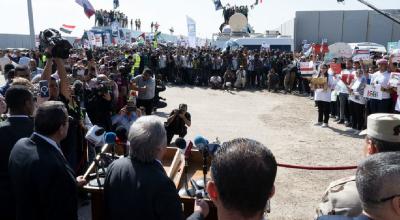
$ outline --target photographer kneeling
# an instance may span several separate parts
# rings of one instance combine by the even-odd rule
[[[174,109],[170,114],[165,125],[165,126],[167,133],[167,145],[169,145],[172,140],[172,139],[175,134],[179,135],[179,137],[183,138],[185,137],[187,133],[187,129],[186,124],[189,128],[191,125],[191,117],[190,113],[187,112],[187,105],[185,104],[180,104],[178,109]]]

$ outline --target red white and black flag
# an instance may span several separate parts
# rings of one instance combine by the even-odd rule
[[[76,26],[72,25],[68,25],[64,24],[58,29],[61,31],[65,33],[70,34],[72,33]]]

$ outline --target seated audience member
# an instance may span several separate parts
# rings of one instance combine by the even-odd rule
[[[129,131],[128,140],[130,143],[129,157],[122,158],[115,161],[109,166],[105,181],[104,189],[106,213],[106,219],[113,220],[143,219],[150,220],[160,220],[164,219],[173,220],[178,220],[183,219],[183,214],[179,197],[175,186],[171,179],[167,176],[161,162],[166,146],[166,131],[161,121],[155,116],[143,116],[133,123]]]
[[[15,200],[12,191],[12,187],[8,169],[8,162],[11,151],[17,141],[22,138],[31,136],[33,129],[33,120],[29,117],[33,114],[34,108],[34,102],[32,93],[29,90],[22,86],[12,86],[6,93],[5,99],[8,109],[9,115],[6,120],[0,123],[0,201],[0,219],[15,219]]]
[[[211,165],[211,181],[208,182],[207,187],[208,194],[210,198],[217,207],[219,220],[228,220],[251,219],[259,220],[263,219],[265,208],[266,210],[268,201],[275,193],[274,183],[277,172],[277,164],[272,152],[259,142],[248,139],[234,139],[234,140],[224,143],[214,156]]]
[[[357,189],[363,209],[363,213],[356,217],[332,216],[322,216],[317,220],[393,220],[400,219],[400,152],[386,152],[373,155],[365,159],[358,167],[356,175],[356,185]]]
[[[60,142],[66,137],[69,125],[68,120],[68,113],[63,103],[56,101],[49,101],[40,105],[35,114],[34,127],[34,133],[28,138],[22,138],[15,144],[11,152],[8,165],[8,169],[13,188],[16,204],[16,219],[48,219],[73,220],[78,219],[77,212],[77,185],[82,186],[85,182],[81,176],[75,179],[74,172],[68,164],[60,148]]]
[[[362,210],[360,199],[356,187],[356,180],[355,176],[348,177],[338,180],[331,183],[322,198],[322,200],[317,209],[317,216],[326,215],[340,215],[352,217],[355,217],[361,214]],[[368,117],[367,122],[367,130],[362,132],[367,134],[365,140],[366,142],[364,151],[365,151],[367,155],[371,155],[383,152],[400,151],[400,137],[398,132],[400,124],[400,115],[394,114],[385,114],[381,113],[379,114],[373,114]]]
[[[165,125],[166,125],[167,137],[167,145],[170,145],[172,139],[175,134],[179,135],[179,137],[183,138],[186,136],[187,132],[187,128],[186,126],[190,127],[191,125],[191,116],[189,112],[187,112],[187,105],[185,104],[180,104],[178,109],[174,109],[170,114]]]

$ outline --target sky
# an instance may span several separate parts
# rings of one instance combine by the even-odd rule
[[[187,35],[186,15],[196,20],[197,30],[197,36],[203,38],[210,38],[213,33],[217,33],[220,25],[223,21],[222,10],[216,11],[212,0],[119,0],[120,4],[118,10],[126,14],[129,19],[133,19],[140,18],[142,22],[142,31],[150,31],[150,25],[151,21],[160,23],[160,30],[165,33],[169,33],[169,28],[174,27],[175,31],[174,35]],[[294,18],[296,11],[329,10],[361,10],[369,8],[360,3],[356,0],[346,0],[345,4],[339,3],[335,0],[262,0],[264,1],[249,12],[249,22],[258,33],[278,28],[280,24]],[[77,27],[72,34],[66,36],[81,36],[84,30],[90,29],[94,24],[94,15],[89,20],[84,13],[82,7],[75,3],[75,0],[32,0],[35,32],[37,34],[42,30],[50,27],[57,29],[63,24],[74,25]],[[0,33],[29,34],[29,26],[26,0],[0,0],[1,4],[0,23]],[[400,8],[400,4],[399,0],[367,0],[380,9]],[[113,0],[89,0],[96,9],[112,9],[113,5]],[[221,0],[222,4],[239,5],[252,5],[256,0]]]

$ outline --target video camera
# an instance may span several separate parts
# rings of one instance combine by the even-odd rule
[[[45,52],[45,49],[51,46],[53,46],[52,51],[51,49],[51,56],[50,55],[50,54],[46,54],[47,57],[54,57],[57,58],[67,59],[69,56],[71,48],[72,50],[72,45],[66,40],[62,38],[60,33],[57,30],[53,29],[47,29],[41,32],[40,31],[39,38],[40,42],[39,49],[41,52]]]

